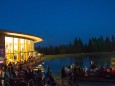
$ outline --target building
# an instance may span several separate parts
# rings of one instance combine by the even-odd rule
[[[9,31],[4,30],[0,30],[0,62],[6,61],[5,62],[7,63],[12,62],[16,62],[14,63],[19,62],[25,60],[27,60],[29,56],[33,56],[34,52],[34,43],[39,42],[43,41],[42,40],[42,38],[32,35],[21,33]]]

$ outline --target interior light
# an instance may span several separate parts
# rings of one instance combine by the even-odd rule
[[[13,38],[9,37],[5,37],[5,42],[10,43],[14,42],[13,41]]]
[[[20,39],[20,43],[23,44],[24,43],[24,39]]]

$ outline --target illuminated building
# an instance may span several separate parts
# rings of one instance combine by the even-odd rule
[[[27,60],[29,56],[33,56],[34,52],[33,54],[34,50],[34,43],[39,42],[43,41],[42,40],[42,38],[32,35],[21,33],[13,32],[4,30],[0,30],[0,61],[4,61],[3,60],[7,63],[11,62],[15,62],[16,63],[22,61]]]

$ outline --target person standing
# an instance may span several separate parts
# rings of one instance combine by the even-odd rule
[[[63,67],[62,66],[61,73],[62,84],[64,84],[64,78],[66,77],[65,68]]]

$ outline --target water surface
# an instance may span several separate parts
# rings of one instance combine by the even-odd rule
[[[91,60],[92,61],[100,67],[101,65],[105,67],[107,65],[112,66],[111,62],[111,58],[112,60],[114,58],[115,60],[115,56],[103,56],[99,55],[101,56],[89,56],[85,57],[87,56],[81,57],[69,57],[59,58],[61,57],[51,60],[46,60],[43,65],[44,67],[49,66],[51,71],[53,75],[58,76],[60,76],[61,73],[60,72],[62,67],[65,66],[71,65],[74,64],[82,67],[83,69],[86,65],[86,67],[90,68],[91,64]]]

